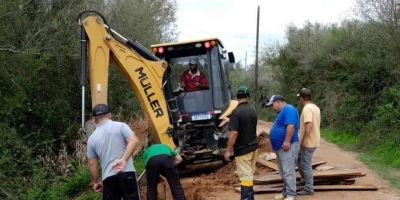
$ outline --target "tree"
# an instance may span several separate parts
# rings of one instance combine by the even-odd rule
[[[0,157],[0,198],[12,196],[16,197],[32,185],[28,180],[39,170],[43,169],[46,164],[39,160],[40,156],[57,155],[62,145],[67,145],[69,154],[74,151],[72,143],[79,137],[78,130],[80,119],[80,93],[79,78],[80,74],[79,31],[77,16],[82,10],[93,9],[105,14],[113,24],[112,28],[126,32],[128,36],[143,40],[144,45],[170,40],[175,37],[174,27],[176,4],[174,0],[164,1],[135,1],[121,0],[117,1],[73,0],[66,1],[52,0],[3,0],[0,9],[0,63],[0,77],[2,81],[0,88],[0,137],[5,140],[0,145],[1,150]],[[118,75],[114,75],[109,79],[113,87],[120,90],[110,95],[110,102],[122,105],[135,106],[133,95],[129,87]],[[51,184],[53,176],[59,175],[56,168],[49,172],[48,184]],[[126,108],[120,109],[130,111],[125,115],[132,116],[137,110]]]

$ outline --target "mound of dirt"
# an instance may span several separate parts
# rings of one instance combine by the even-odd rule
[[[181,179],[181,182],[188,200],[206,200],[221,199],[220,197],[221,193],[228,194],[235,194],[234,185],[241,184],[237,174],[235,162],[231,162],[210,173],[197,175],[193,177],[186,177]],[[272,147],[269,141],[269,131],[270,123],[266,122],[262,122],[266,125],[257,127],[257,131],[259,146],[259,155],[266,152],[271,152]],[[143,120],[131,124],[131,127],[137,135],[141,146],[145,146],[147,142],[148,130],[147,122]],[[158,199],[173,199],[167,182],[161,182],[158,187]],[[268,172],[272,172],[272,170],[261,165],[257,164],[255,175],[260,174],[264,174]],[[146,199],[146,186],[141,186],[142,199]]]

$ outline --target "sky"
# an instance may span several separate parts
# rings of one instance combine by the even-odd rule
[[[247,65],[254,63],[255,59],[256,31],[257,6],[260,5],[260,17],[259,46],[262,47],[278,42],[282,44],[286,42],[285,36],[285,32],[288,25],[302,26],[307,22],[317,22],[326,24],[331,23],[336,23],[353,16],[353,8],[356,0],[177,0],[178,7],[177,14],[178,40],[180,41],[212,37],[218,37],[222,42],[227,51],[233,51],[237,61],[240,61],[244,66],[247,51]]]

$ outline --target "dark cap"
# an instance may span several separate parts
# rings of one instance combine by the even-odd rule
[[[248,87],[244,86],[240,86],[237,91],[237,98],[243,98],[250,97],[250,89]]]
[[[265,107],[269,107],[272,106],[273,103],[279,100],[282,101],[284,101],[284,98],[280,95],[272,95],[270,99],[266,101],[265,106]]]
[[[190,59],[189,64],[190,65],[198,65],[199,63],[198,59]]]
[[[300,88],[299,94],[298,92],[297,97],[311,97],[312,92],[311,91],[310,89],[306,88],[302,88],[301,90]]]
[[[92,116],[98,116],[110,113],[108,106],[104,104],[99,104],[95,105],[95,106],[92,111]]]

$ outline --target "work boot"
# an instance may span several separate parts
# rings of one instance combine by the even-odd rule
[[[295,200],[295,198],[296,197],[288,196],[283,200]]]
[[[220,155],[221,153],[221,152],[218,148],[217,150],[213,150],[212,153],[214,155]]]
[[[241,200],[254,200],[254,195],[253,186],[241,186]]]
[[[282,194],[278,194],[280,195],[276,195],[274,199],[277,200],[283,200],[287,197]]]
[[[300,195],[312,195],[315,193],[310,191],[304,190],[300,190],[302,191],[298,191],[297,194]]]

